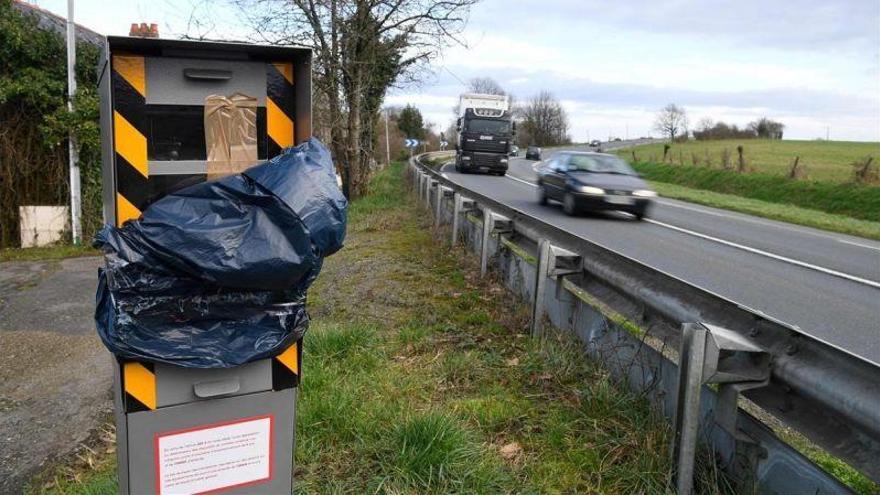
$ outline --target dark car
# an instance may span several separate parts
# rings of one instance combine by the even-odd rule
[[[589,152],[560,152],[553,155],[538,171],[538,199],[540,204],[546,204],[550,199],[562,202],[564,210],[570,216],[585,210],[595,211],[606,210],[624,211],[633,214],[639,221],[646,216],[656,194],[625,161],[614,155]]]
[[[526,151],[525,158],[529,160],[541,160],[541,148],[536,146],[529,146]]]
[[[597,140],[592,140],[591,142],[590,140],[589,146],[592,147],[597,148],[601,146],[601,141]]]
[[[513,144],[510,148],[509,156],[516,157],[520,156],[519,155],[519,150],[518,146],[514,145]]]

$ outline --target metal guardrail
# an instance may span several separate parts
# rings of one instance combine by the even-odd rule
[[[759,408],[872,479],[880,482],[880,367],[748,307],[646,265],[450,181],[437,171],[421,163],[422,154],[411,160],[409,171],[421,198],[432,208],[438,227],[446,219],[451,225],[454,245],[466,230],[479,228],[469,238],[479,248],[482,274],[488,270],[490,247],[495,242],[496,253],[513,238],[537,245],[537,265],[529,295],[533,306],[532,331],[539,336],[545,315],[565,326],[566,305],[559,302],[561,292],[599,294],[603,306],[633,318],[651,340],[662,343],[655,353],[644,347],[645,338],[635,339],[639,350],[601,349],[603,337],[591,332],[587,345],[602,359],[620,364],[625,356],[634,353],[620,372],[632,386],[655,387],[654,399],[662,403],[668,416],[675,416],[677,455],[695,435],[694,417],[702,418],[698,429],[712,442],[716,453],[729,460],[726,467],[736,479],[763,492],[808,493],[846,493],[847,488],[778,439],[767,426],[737,406],[740,393]],[[698,392],[695,407],[692,388],[690,410],[682,405],[684,390],[677,387],[678,381],[689,382],[668,351],[679,346],[687,367],[696,353],[701,373],[689,377]],[[483,220],[478,228],[463,220],[467,214],[480,214]],[[700,325],[699,339],[682,339],[682,334],[692,335],[695,324]],[[557,296],[548,304],[544,299],[552,288]],[[706,383],[719,383],[717,394]],[[519,270],[532,270],[520,262]],[[681,425],[684,415],[690,423]]]

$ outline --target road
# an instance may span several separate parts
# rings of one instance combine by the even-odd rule
[[[804,332],[872,362],[880,364],[880,242],[829,232],[659,197],[648,219],[642,222],[622,213],[595,214],[583,217],[566,217],[559,205],[539,206],[536,200],[534,162],[512,157],[507,177],[456,173],[450,163],[441,169],[449,179],[472,190],[558,226],[570,232],[796,327]]]

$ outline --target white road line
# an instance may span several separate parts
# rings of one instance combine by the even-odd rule
[[[841,278],[880,289],[880,282],[875,281],[859,277],[849,274],[778,255],[765,251],[711,236],[654,220],[645,218],[644,221],[663,227],[732,247],[763,256],[805,268],[810,269]]]
[[[824,238],[871,249],[880,249],[873,246],[845,240],[828,233],[819,232],[795,226],[786,225],[782,223],[775,223],[747,217],[747,216],[727,214],[713,211],[703,208],[687,206],[668,201],[658,200],[657,203],[663,205],[687,210],[720,217],[723,217],[770,227],[783,229]]]
[[[537,185],[533,183],[516,177],[511,175],[508,173],[505,177],[509,178],[509,179],[517,181],[536,188],[538,187]]]
[[[843,243],[857,246],[869,249],[876,250],[880,251],[880,247],[870,245],[862,243],[841,239],[838,238],[837,241]]]
[[[684,209],[697,212],[721,217],[732,218],[738,218],[729,215],[700,208],[693,207],[681,205],[672,202],[657,200],[656,202],[663,205],[673,207]],[[763,224],[765,222],[757,222]]]
[[[841,278],[880,289],[880,282],[875,281],[801,261],[729,241],[679,227],[645,217],[644,221],[663,227],[739,249],[773,259]],[[508,173],[507,178],[526,184],[532,187],[539,187],[535,184],[513,176]],[[856,244],[848,241],[838,239],[841,242]],[[862,244],[857,244],[863,247],[876,248]]]

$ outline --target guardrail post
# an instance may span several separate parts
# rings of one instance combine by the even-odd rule
[[[452,231],[451,246],[457,246],[459,224],[460,218],[462,214],[461,209],[462,211],[462,197],[460,193],[456,192],[453,195],[453,208]]]
[[[418,185],[417,183],[418,189],[418,197],[421,202],[423,195],[424,183],[427,177],[420,169],[418,172],[418,181],[417,179]]]
[[[738,395],[742,390],[764,386],[769,382],[771,355],[733,331],[711,325],[699,323],[687,323],[682,326],[682,337],[679,355],[679,376],[673,440],[673,456],[676,489],[679,495],[690,495],[693,490],[693,477],[698,438],[702,389],[704,384],[719,383],[719,399],[715,411],[715,421],[739,442],[750,442],[738,433],[736,424]]]
[[[488,262],[488,246],[491,234],[494,214],[487,208],[483,208],[483,224],[481,248],[480,269],[481,277],[485,276],[487,272]]]
[[[551,245],[549,240],[545,239],[541,239],[538,244],[538,258],[536,270],[536,278],[534,288],[531,321],[531,333],[533,337],[541,337],[543,333],[543,329],[542,320],[545,294],[546,280],[549,274],[548,266],[550,262],[550,255]]]
[[[441,214],[442,201],[445,196],[447,191],[452,191],[448,187],[444,186],[438,182],[437,187],[436,194],[435,217],[435,227],[439,227],[441,225],[442,213]]]
[[[459,233],[460,223],[462,216],[477,209],[474,201],[463,196],[456,191],[453,195],[453,215],[452,236],[451,245],[453,246],[457,245]]]
[[[531,321],[531,333],[533,337],[541,337],[543,333],[543,323],[544,305],[547,279],[552,278],[558,281],[557,290],[561,289],[561,280],[566,276],[580,274],[582,270],[581,265],[581,257],[567,250],[552,245],[548,239],[541,239],[538,244],[538,258],[534,288]]]
[[[425,203],[426,207],[430,209],[431,203],[431,191],[435,186],[440,184],[434,179],[428,177],[425,195]]]
[[[493,233],[502,234],[512,232],[512,221],[506,217],[496,214],[487,208],[483,208],[483,230],[481,248],[481,278],[486,275],[488,267],[488,257],[489,241]]]

